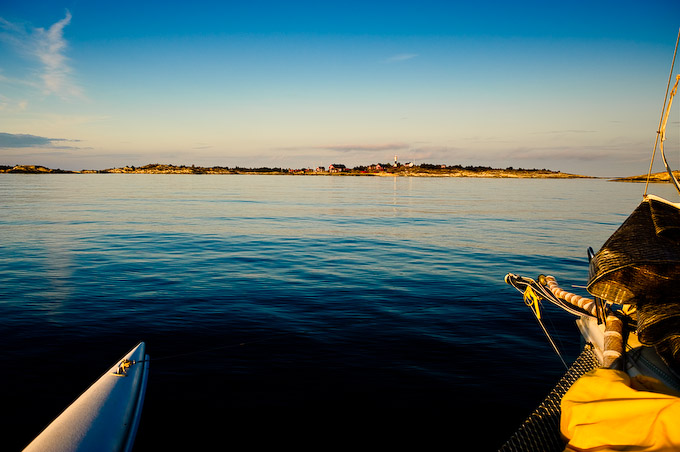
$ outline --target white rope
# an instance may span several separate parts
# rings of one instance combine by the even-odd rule
[[[584,310],[593,316],[597,317],[596,305],[593,299],[587,298],[565,291],[558,286],[556,279],[552,276],[546,276],[547,286],[554,296],[567,302]]]

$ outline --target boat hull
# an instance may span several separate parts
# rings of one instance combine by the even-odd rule
[[[116,363],[38,435],[26,448],[26,452],[50,451],[55,452],[80,451],[128,451],[132,448],[138,427],[145,394],[148,375],[149,361],[145,351],[145,344],[141,342]],[[121,369],[121,364],[128,361],[133,363],[126,369]]]

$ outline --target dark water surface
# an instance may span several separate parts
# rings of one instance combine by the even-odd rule
[[[598,249],[641,200],[643,186],[595,180],[524,180],[340,177],[136,175],[1,175],[0,180],[0,334],[4,407],[0,428],[4,450],[20,450],[95,379],[141,339],[152,359],[149,386],[135,450],[253,449],[292,446],[301,449],[328,449],[336,446],[386,448],[408,444],[427,450],[435,445],[472,450],[496,450],[562,375],[561,364],[517,292],[502,281],[507,271],[530,276],[553,274],[566,289],[587,279],[586,247]],[[578,333],[569,315],[550,311],[548,325],[560,339],[567,360],[578,354]],[[665,186],[655,188],[658,194],[673,197]]]

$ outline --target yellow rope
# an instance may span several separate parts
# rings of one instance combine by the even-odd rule
[[[523,297],[525,304],[531,308],[536,316],[539,321],[541,317],[539,303],[540,298],[531,287],[532,286],[527,286],[524,292]]]

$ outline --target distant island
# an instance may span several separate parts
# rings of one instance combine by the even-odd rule
[[[649,182],[655,183],[664,182],[670,182],[670,177],[667,171],[662,172],[654,173],[649,176]],[[642,175],[620,178],[612,179],[612,181],[619,182],[647,182],[648,178],[647,174]],[[673,171],[675,178],[680,180],[680,171]]]
[[[142,166],[129,166],[100,170],[89,170],[73,171],[47,168],[43,166],[31,165],[0,166],[0,173],[39,174],[224,174],[294,175],[329,176],[400,176],[423,177],[467,177],[490,178],[589,178],[591,177],[560,172],[546,169],[527,169],[510,167],[503,169],[498,169],[482,166],[472,166],[423,164],[419,165],[409,164],[378,164],[349,168],[342,164],[333,164],[328,167],[289,169],[263,167],[259,168],[223,167],[219,166],[207,167],[164,164],[149,164]]]

